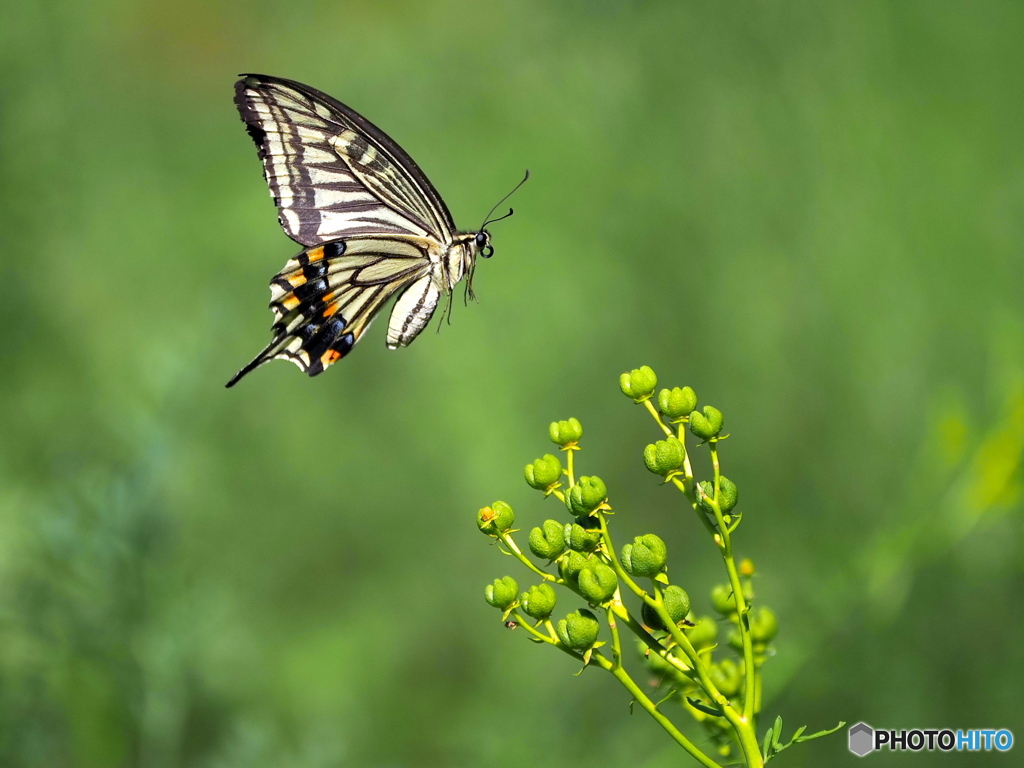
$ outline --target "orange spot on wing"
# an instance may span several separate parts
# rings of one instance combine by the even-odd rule
[[[302,285],[307,281],[300,271],[299,273],[290,276],[286,279],[293,287],[297,287]]]
[[[317,261],[322,259],[324,255],[324,250],[322,246],[312,249],[307,252],[307,256],[310,262]]]
[[[322,316],[326,318],[334,315],[338,311],[340,304],[336,302],[330,304],[324,308],[322,312]]]
[[[282,305],[289,311],[298,307],[300,303],[299,299],[292,294],[290,294],[282,301]]]
[[[325,368],[335,362],[343,356],[337,350],[330,349],[321,356],[321,363]]]

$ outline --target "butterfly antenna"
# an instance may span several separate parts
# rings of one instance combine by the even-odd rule
[[[514,194],[530,177],[530,171],[527,169],[523,178],[515,187],[495,204],[485,217],[484,222],[479,229],[482,230],[489,224],[507,218],[512,215],[514,211],[510,208],[509,213],[496,219],[489,219],[495,210]]]

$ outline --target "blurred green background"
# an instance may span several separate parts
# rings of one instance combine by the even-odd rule
[[[617,392],[617,373],[646,362],[670,385],[689,384],[726,414],[725,472],[740,484],[746,515],[739,548],[759,565],[759,595],[781,615],[778,655],[767,668],[767,716],[822,729],[841,719],[884,727],[1012,728],[1024,739],[1024,588],[1020,473],[1024,439],[1024,92],[1024,7],[1018,2],[464,2],[27,2],[6,6],[0,32],[0,269],[7,297],[0,309],[0,765],[16,767],[643,766],[686,765],[686,758],[610,679],[504,630],[481,596],[485,581],[516,570],[474,530],[475,509],[502,497],[528,526],[556,513],[522,483],[522,465],[549,449],[547,422],[576,415],[586,426],[583,468],[608,480],[621,538],[653,530],[667,534],[676,573],[704,611],[721,566],[695,522],[641,465],[641,446],[657,436],[646,416]],[[476,272],[481,304],[455,310],[454,324],[400,352],[386,352],[379,323],[350,358],[314,380],[277,361],[228,391],[222,385],[269,340],[268,280],[298,248],[279,231],[256,156],[230,101],[235,75],[249,70],[302,80],[345,101],[393,134],[430,176],[466,229],[530,167],[534,177],[515,199],[516,217],[493,227],[497,255]],[[779,766],[854,765],[844,732],[780,756]],[[918,757],[936,765],[1010,765],[1012,754]],[[910,759],[876,754],[879,767]]]

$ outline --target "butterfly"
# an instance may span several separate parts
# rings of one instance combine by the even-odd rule
[[[467,297],[472,297],[472,279],[477,257],[489,258],[494,252],[486,226],[494,222],[487,217],[478,231],[459,232],[443,199],[414,161],[394,140],[351,108],[317,90],[297,82],[265,75],[247,74],[235,84],[235,104],[257,149],[284,233],[304,247],[271,281],[272,342],[226,384],[230,388],[248,373],[272,359],[290,360],[311,377],[320,374],[351,351],[389,298],[398,295],[389,319],[386,341],[389,350],[409,345],[430,321],[442,295],[450,295],[457,284],[466,277]]]

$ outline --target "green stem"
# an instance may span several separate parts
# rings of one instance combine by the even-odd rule
[[[657,639],[653,636],[638,622],[631,615],[624,611],[624,613],[616,614],[621,618],[623,622],[647,647],[656,652],[661,653],[667,651],[666,647]]]
[[[696,493],[693,491],[692,482],[689,486],[685,485],[676,478],[672,478],[672,481],[681,492],[687,497],[701,522],[713,537],[717,535],[717,531],[706,515],[697,503],[696,498]]]
[[[614,664],[617,668],[622,666],[622,650],[620,636],[616,621],[615,615],[611,609],[605,609],[608,624],[612,638],[612,648]],[[613,599],[621,602],[618,590],[617,589]]]
[[[764,764],[756,738],[754,685],[745,685],[742,713],[738,713],[710,680],[705,664],[684,634],[671,620],[664,608],[660,592],[656,588],[656,598],[652,598],[623,572],[617,562],[613,561],[617,573],[630,588],[649,605],[656,610],[675,641],[680,647],[693,667],[700,687],[722,710],[734,733],[748,766],[758,768]],[[745,614],[748,608],[742,592],[732,551],[731,536],[717,503],[721,476],[716,439],[710,442],[714,475],[715,500],[710,500],[716,516],[717,529],[697,502],[697,495],[688,453],[684,462],[685,481],[673,476],[672,482],[687,498],[707,531],[711,534],[725,561],[733,591],[737,593],[737,609],[741,610],[739,623],[744,652],[744,674],[751,680],[753,667],[752,650]],[[645,400],[647,410],[667,435],[672,435],[651,403]],[[684,426],[680,423],[678,439],[685,444]]]
[[[569,481],[569,486],[570,490],[575,484],[574,467],[574,461],[575,447],[571,446],[567,446],[564,450],[567,452],[566,461],[566,471]]]
[[[626,688],[641,707],[681,746],[700,763],[707,768],[721,768],[721,766],[705,754],[684,736],[667,717],[663,715],[649,697],[648,698],[621,666],[607,670]]]
[[[626,688],[641,707],[678,743],[699,762],[707,768],[723,768],[698,748],[681,733],[670,720],[659,711],[650,698],[645,695],[621,665],[617,665],[598,653],[593,653],[588,662],[609,672]],[[542,642],[555,647],[579,661],[583,661],[583,655],[567,647],[558,640],[541,633],[524,620],[517,612],[513,611],[509,616],[514,620],[533,637]]]
[[[678,426],[678,430],[677,439],[683,444],[684,450],[684,462],[683,464],[686,482],[691,485],[694,477],[689,457],[688,451],[686,448],[686,424],[688,423],[688,417],[686,417],[687,420],[681,421]]]
[[[544,571],[538,567],[524,555],[509,533],[504,532],[499,535],[499,540],[509,549],[512,554],[516,558],[532,571],[546,580],[558,584],[564,584],[563,580]]]
[[[519,626],[525,630],[535,638],[548,644],[557,646],[572,655],[582,660],[582,657],[564,646],[558,641],[556,635],[549,636],[541,632],[531,625],[516,611],[511,611],[510,618],[517,622]],[[546,622],[550,631],[554,631],[550,628],[550,622]]]
[[[674,437],[672,430],[664,424],[661,415],[653,405],[650,399],[642,401],[645,407],[663,431],[668,437]]]
[[[555,628],[553,624],[550,619],[545,620],[544,623],[545,628],[547,629],[552,640],[557,640],[557,634]]]
[[[705,693],[722,711],[725,718],[731,726],[749,768],[761,768],[763,763],[756,737],[753,719],[736,711],[727,698],[721,693],[710,679],[706,665],[687,637],[675,623],[665,608],[661,589],[655,586],[656,598],[644,600],[656,611],[664,626],[668,627],[672,637],[687,657],[694,669],[699,684]]]
[[[714,483],[715,497],[710,501],[716,520],[719,533],[718,539],[736,604],[744,661],[744,673],[747,683],[744,687],[743,706],[743,716],[753,724],[755,720],[755,672],[752,643],[749,631],[749,608],[735,561],[731,539],[731,532],[726,524],[718,501],[721,475],[717,444],[717,440],[713,438],[710,442],[710,448],[714,474]]]

